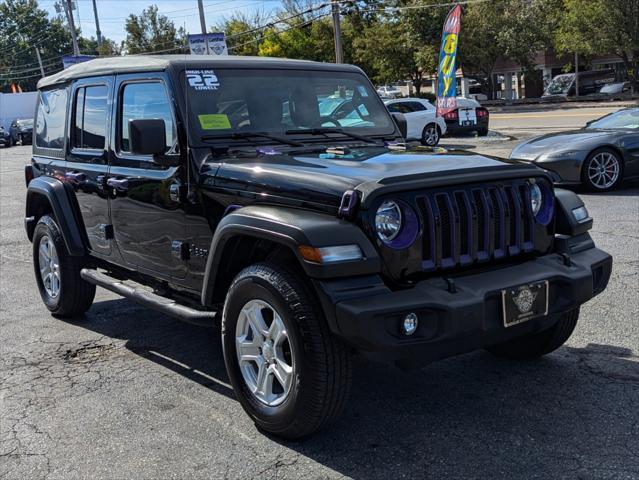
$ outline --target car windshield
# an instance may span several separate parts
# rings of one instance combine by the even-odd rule
[[[20,119],[22,120],[17,120],[16,124],[19,126],[24,127],[33,127],[33,119]]]
[[[395,130],[393,122],[376,93],[364,75],[353,72],[317,71],[267,69],[259,70],[235,69],[203,69],[184,70],[182,76],[187,99],[190,126],[200,139],[225,138],[246,141],[249,133],[265,133],[282,137],[290,136],[299,141],[307,135],[311,137],[320,129],[340,130],[363,136],[377,136],[392,135]]]
[[[562,75],[559,75],[553,78],[551,82],[546,89],[545,94],[548,95],[563,95],[567,94],[572,83],[574,79],[574,74],[566,74]]]
[[[596,120],[589,124],[586,128],[591,129],[639,129],[639,109],[629,109],[625,110],[621,110]]]

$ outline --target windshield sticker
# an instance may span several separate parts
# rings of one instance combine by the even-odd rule
[[[364,97],[368,97],[368,93],[363,85],[358,85],[357,88],[360,95],[360,96]]]
[[[213,70],[186,70],[186,76],[190,87],[195,90],[199,91],[206,90],[217,90],[220,85],[219,81]]]
[[[369,116],[369,112],[365,106],[364,104],[361,104],[356,107],[361,116],[365,116],[363,117]]]
[[[215,130],[230,129],[231,125],[227,115],[225,114],[199,114],[198,118],[200,126],[203,130]]]

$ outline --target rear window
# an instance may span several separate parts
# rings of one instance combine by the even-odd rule
[[[107,102],[108,92],[106,86],[91,86],[78,89],[77,92],[74,111],[74,132],[73,147],[84,149],[96,149],[100,150],[104,149],[105,145],[107,118]]]
[[[36,146],[43,148],[62,149],[64,145],[67,99],[67,90],[65,88],[40,92],[36,120]]]

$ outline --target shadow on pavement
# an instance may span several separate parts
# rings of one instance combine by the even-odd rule
[[[516,362],[500,359],[483,352],[477,352],[442,361],[420,370],[402,371],[392,366],[356,359],[352,393],[347,409],[337,423],[305,441],[289,442],[275,441],[344,475],[356,478],[397,478],[403,476],[473,478],[549,478],[605,475],[611,472],[621,476],[639,476],[639,386],[639,359],[629,349],[608,345],[590,344],[584,347],[563,347],[553,354],[535,362]],[[127,349],[212,390],[211,403],[215,402],[215,393],[234,398],[225,371],[218,331],[181,323],[134,305],[126,300],[96,302],[81,325],[104,335],[125,340]]]

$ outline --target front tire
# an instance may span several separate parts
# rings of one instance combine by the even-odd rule
[[[623,171],[623,164],[617,152],[608,148],[601,148],[590,153],[583,164],[582,173],[582,182],[585,187],[592,191],[600,191],[600,192],[612,190],[618,186],[622,179]]]
[[[495,355],[511,359],[522,360],[526,360],[535,359],[554,351],[564,344],[572,334],[579,318],[579,308],[574,309],[563,313],[557,323],[550,328],[541,332],[531,334],[492,346],[486,348],[486,350]]]
[[[50,312],[56,316],[64,318],[80,316],[89,309],[92,304],[95,295],[96,287],[80,278],[80,271],[83,266],[83,258],[70,256],[67,251],[60,229],[54,219],[47,214],[39,219],[34,231],[33,242],[33,261],[36,279],[42,300]]]
[[[284,438],[295,439],[306,436],[322,428],[341,413],[347,401],[351,380],[351,362],[350,353],[344,344],[330,333],[319,304],[310,288],[301,276],[273,263],[262,263],[245,268],[235,278],[226,296],[222,324],[222,338],[225,362],[230,380],[242,406],[259,428]]]
[[[428,146],[436,146],[439,142],[441,137],[439,127],[434,123],[430,123],[423,128],[422,135],[422,144]]]

